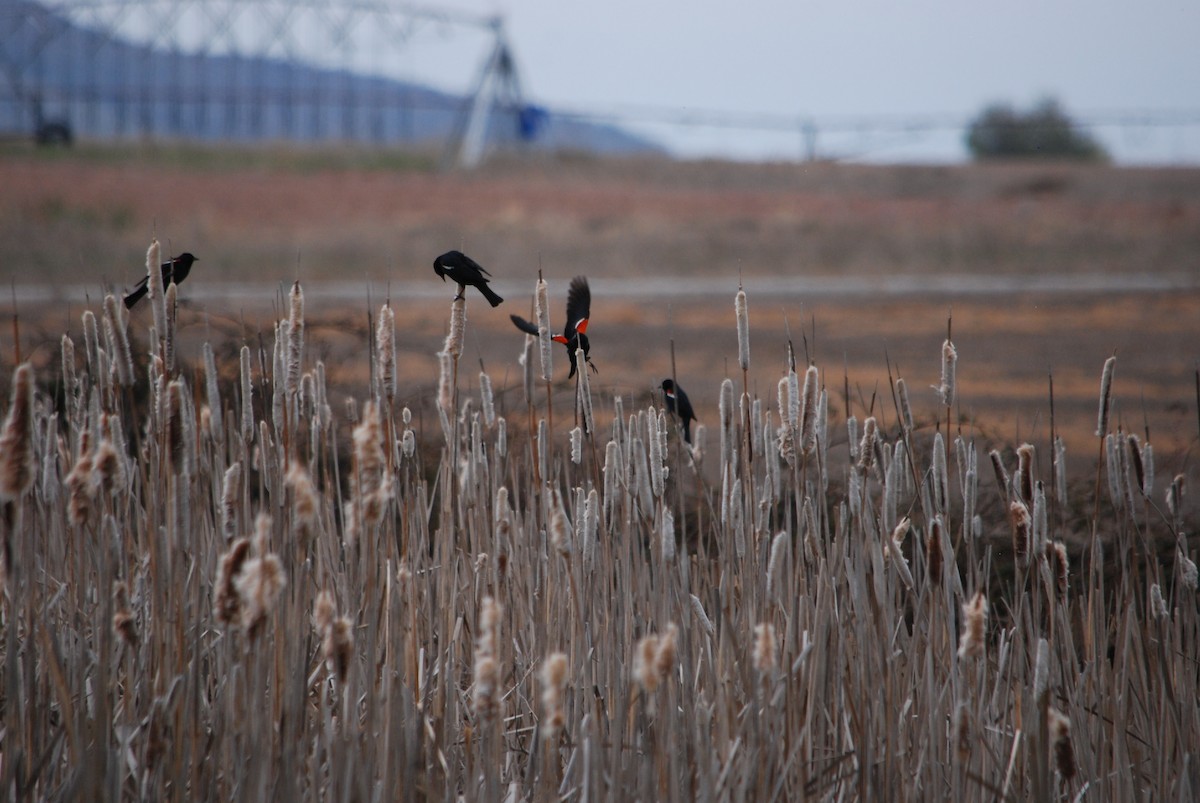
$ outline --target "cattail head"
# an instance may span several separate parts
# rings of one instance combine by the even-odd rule
[[[548,290],[547,283],[539,276],[535,291],[535,316],[537,320],[541,375],[542,382],[550,382],[553,376],[552,368],[551,332],[549,319]]]
[[[939,393],[942,406],[953,407],[955,397],[957,352],[952,342],[948,338],[943,344],[942,350],[941,381],[940,385],[937,389]]]
[[[164,310],[164,292],[163,279],[161,271],[161,254],[159,242],[154,238],[147,251],[146,260],[146,266],[148,277],[147,292],[153,315],[153,325],[160,337],[167,331]]]
[[[1039,700],[1050,691],[1049,642],[1043,638],[1039,638],[1037,643],[1034,673],[1033,691],[1035,700]]]
[[[568,670],[568,659],[564,653],[553,653],[547,657],[541,671],[542,697],[544,712],[541,731],[544,739],[553,743],[565,724],[564,693]]]
[[[554,487],[551,491],[550,506],[550,538],[552,546],[560,555],[567,556],[572,552],[571,535],[571,529],[560,492]]]
[[[648,635],[639,640],[635,652],[633,666],[634,679],[639,683],[645,693],[650,694],[656,691],[660,679],[655,667],[655,661],[657,656],[658,638],[652,635]]]
[[[113,353],[113,359],[117,368],[119,383],[123,386],[132,385],[134,380],[134,370],[131,350],[123,316],[119,305],[115,296],[111,293],[106,295],[104,302],[106,336],[111,340],[110,349]]]
[[[1151,585],[1150,590],[1151,613],[1156,619],[1165,620],[1169,618],[1169,609],[1159,584],[1156,583]]]
[[[285,477],[285,484],[293,490],[293,510],[295,522],[299,528],[306,530],[312,527],[316,520],[319,507],[319,498],[309,473],[305,466],[294,458],[290,461],[288,471]]]
[[[240,508],[241,484],[241,463],[237,462],[230,465],[224,474],[222,486],[221,519],[222,533],[227,541],[234,537],[238,521],[238,512]]]
[[[304,344],[304,298],[300,283],[297,279],[293,285],[289,298],[290,308],[288,331],[286,372],[286,390],[288,395],[294,397],[298,393],[302,371]]]
[[[437,354],[439,362],[439,377],[437,403],[440,410],[447,415],[453,415],[454,397],[454,372],[453,359],[450,353],[443,350]]]
[[[273,612],[276,604],[286,584],[286,575],[279,557],[271,552],[246,561],[234,580],[240,603],[240,624],[252,640],[256,638],[267,619]]]
[[[1071,726],[1069,718],[1053,707],[1047,710],[1049,731],[1053,746],[1056,769],[1064,781],[1070,781],[1075,777],[1077,770],[1075,755],[1071,738]]]
[[[459,358],[462,352],[465,335],[466,313],[466,305],[465,296],[460,296],[452,301],[449,331],[445,343],[444,349],[455,361]]]
[[[479,385],[481,405],[481,409],[485,425],[491,427],[495,421],[495,410],[492,383],[489,375],[485,372],[481,371],[479,377]]]
[[[359,494],[364,493],[376,486],[384,466],[382,425],[377,405],[371,401],[364,402],[362,420],[353,430],[354,454],[359,486]]]
[[[749,360],[749,327],[748,322],[747,299],[744,290],[740,288],[735,298],[735,310],[737,322],[739,365],[743,371],[748,370]]]
[[[1017,449],[1018,463],[1017,485],[1016,490],[1023,502],[1027,505],[1032,505],[1034,497],[1034,490],[1033,467],[1035,448],[1032,444],[1024,443]]]
[[[380,394],[388,401],[394,398],[396,390],[394,313],[389,303],[385,303],[380,309],[376,333],[376,373]]]
[[[241,405],[241,428],[243,440],[248,443],[252,440],[255,426],[253,411],[253,387],[251,371],[251,353],[248,346],[243,346],[240,351]]]
[[[234,624],[240,620],[241,608],[241,600],[236,588],[236,581],[250,555],[250,539],[241,536],[232,543],[229,550],[222,555],[218,567],[218,573],[214,593],[214,619],[223,624]]]
[[[1197,565],[1187,557],[1182,550],[1179,550],[1177,555],[1179,563],[1181,579],[1184,586],[1189,589],[1195,591],[1200,583],[1200,573],[1198,573]]]
[[[339,684],[345,685],[354,651],[354,645],[353,624],[347,616],[341,616],[333,619],[323,632],[322,647],[323,656],[328,670],[334,675]]]
[[[1067,550],[1065,545],[1062,541],[1046,542],[1045,553],[1055,580],[1055,584],[1060,600],[1065,600],[1069,587],[1069,562]]]
[[[478,626],[478,634],[474,658],[474,687],[472,699],[474,711],[481,719],[489,721],[495,718],[499,708],[499,694],[500,670],[497,653],[499,638],[499,630],[502,608],[491,596],[484,598],[481,605]]]
[[[809,366],[806,372],[803,390],[800,422],[801,439],[801,449],[806,454],[812,450],[816,443],[817,425],[816,425],[819,403],[819,374],[816,366]]]
[[[959,658],[977,658],[983,655],[985,643],[988,609],[988,602],[982,591],[977,591],[970,600],[963,605],[963,627],[958,654]]]
[[[136,649],[139,641],[135,618],[130,606],[127,588],[125,582],[116,582],[113,587],[113,605],[114,611],[112,623],[114,632],[121,641]]]
[[[10,406],[0,437],[0,499],[15,500],[24,494],[32,484],[35,473],[33,441],[34,432],[33,397],[33,371],[28,363],[21,363],[14,372]]]
[[[901,422],[905,431],[910,432],[914,429],[914,421],[911,409],[906,383],[903,378],[898,378],[896,382],[896,387],[899,403],[901,415]]]
[[[1102,438],[1107,434],[1110,409],[1111,387],[1113,375],[1115,368],[1116,356],[1107,358],[1103,368],[1101,382],[1099,408],[1096,436]]]
[[[1009,518],[1012,530],[1014,555],[1019,565],[1024,566],[1028,564],[1031,541],[1032,520],[1028,509],[1025,504],[1018,499],[1013,499],[1009,508]]]
[[[860,473],[865,476],[873,468],[875,457],[875,449],[877,438],[877,422],[875,416],[870,416],[864,422],[862,439],[859,444],[857,467]]]
[[[954,742],[960,761],[968,761],[972,749],[970,712],[966,702],[959,702],[956,708],[954,720]]]
[[[317,596],[314,602],[313,617],[314,628],[318,634],[323,634],[332,624],[337,615],[337,607],[332,594],[327,590],[322,590]]]
[[[753,661],[755,669],[764,674],[768,674],[776,668],[777,662],[777,656],[776,635],[774,625],[770,623],[760,623],[754,628],[755,638]]]
[[[667,680],[673,672],[676,663],[678,628],[674,623],[669,623],[665,631],[659,638],[654,660],[654,668],[660,680]]]

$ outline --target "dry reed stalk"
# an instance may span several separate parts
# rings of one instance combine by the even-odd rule
[[[167,287],[165,293],[165,325],[163,345],[163,357],[166,373],[170,376],[176,375],[176,357],[177,323],[178,310],[177,299],[178,292],[176,284],[172,281]]]

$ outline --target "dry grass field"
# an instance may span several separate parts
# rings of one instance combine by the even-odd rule
[[[0,605],[0,785],[10,799],[553,800],[1191,799],[1200,787],[1200,612],[1197,608],[1197,451],[1200,446],[1200,171],[1030,165],[942,168],[505,159],[469,176],[432,173],[420,161],[372,153],[95,147],[46,155],[7,144],[0,155],[0,277],[13,289],[0,339],[3,596]],[[592,357],[600,371],[567,382],[565,350],[553,343],[547,382],[541,344],[512,327],[509,312],[532,318],[539,269],[552,330],[561,328],[567,279],[581,273],[592,279]],[[430,271],[433,256],[458,246],[492,269],[507,303],[492,310],[472,289],[463,304]],[[165,255],[189,249],[202,257],[187,281],[125,312],[118,295],[143,275],[153,237]],[[673,373],[690,395],[704,430],[689,448],[655,388]]]

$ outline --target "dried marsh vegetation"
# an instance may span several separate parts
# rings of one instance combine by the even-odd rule
[[[609,395],[581,369],[571,411],[560,399],[556,426],[544,282],[538,282],[539,337],[528,336],[519,354],[521,409],[506,415],[494,402],[492,377],[461,364],[466,301],[452,302],[436,388],[437,420],[424,438],[398,397],[393,310],[374,311],[367,394],[336,410],[305,334],[303,289],[295,283],[271,338],[242,347],[236,366],[219,366],[210,345],[194,356],[175,348],[175,288],[151,285],[152,329],[135,333],[114,299],[83,315],[83,345],[64,335],[58,375],[37,377],[28,363],[16,368],[0,443],[3,537],[2,775],[5,796],[43,799],[516,800],[1063,799],[1191,798],[1200,787],[1195,548],[1184,535],[1189,516],[1184,476],[1155,479],[1152,445],[1111,427],[1114,362],[1103,365],[1095,476],[1069,481],[1061,439],[987,452],[952,422],[957,376],[971,367],[946,337],[936,407],[914,413],[908,382],[888,376],[891,398],[834,421],[824,366],[781,364],[776,400],[749,395],[751,298],[735,296],[741,382],[724,381],[711,449],[700,426],[690,449],[658,400]]]

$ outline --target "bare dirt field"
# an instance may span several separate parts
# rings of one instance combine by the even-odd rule
[[[720,379],[738,372],[732,299],[741,277],[751,296],[752,390],[772,403],[790,339],[820,365],[837,414],[851,413],[893,415],[887,368],[923,395],[937,381],[948,316],[960,358],[958,418],[963,429],[1006,442],[1048,438],[1050,377],[1054,383],[1056,423],[1075,459],[1094,459],[1093,430],[1102,362],[1117,353],[1116,412],[1124,429],[1152,439],[1170,471],[1180,470],[1197,443],[1195,376],[1200,353],[1200,171],[1052,165],[898,167],[601,161],[579,158],[504,160],[468,175],[378,165],[352,153],[323,161],[292,151],[239,153],[236,158],[180,148],[89,149],[53,156],[11,147],[0,158],[0,276],[20,298],[24,346],[50,365],[61,333],[80,331],[79,314],[139,277],[146,245],[155,233],[170,251],[194,250],[203,259],[181,291],[183,328],[197,345],[206,337],[225,338],[228,349],[270,341],[270,322],[281,313],[280,290],[298,277],[309,294],[310,343],[344,393],[359,394],[366,378],[368,317],[386,297],[396,306],[403,383],[414,406],[430,393],[453,290],[432,277],[432,256],[459,246],[491,268],[508,303],[494,310],[471,298],[467,348],[519,402],[518,334],[507,314],[527,315],[538,269],[550,280],[554,326],[560,325],[567,278],[585,273],[595,287],[592,329],[597,388],[643,400],[669,371],[672,339],[679,379],[694,399],[701,422],[714,423]],[[12,364],[11,335],[5,326],[3,362]],[[565,351],[557,351],[558,373],[566,376]]]

